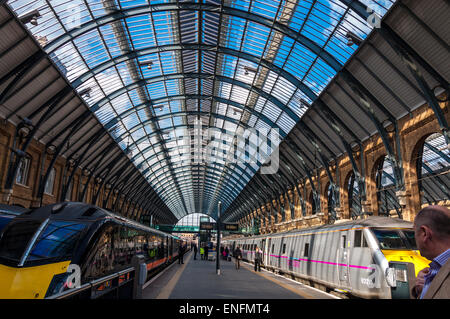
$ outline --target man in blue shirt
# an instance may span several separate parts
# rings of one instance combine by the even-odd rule
[[[440,206],[428,206],[420,211],[416,217],[414,222],[415,238],[417,246],[422,256],[432,261],[429,268],[422,270],[418,275],[415,286],[412,291],[414,296],[421,299],[450,299],[450,209]]]

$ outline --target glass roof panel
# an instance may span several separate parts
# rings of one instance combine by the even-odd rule
[[[86,103],[123,149],[130,149],[132,162],[140,168],[144,175],[176,216],[180,218],[189,213],[215,213],[216,201],[231,188],[235,191],[224,198],[224,210],[260,167],[256,162],[237,162],[226,166],[222,155],[245,129],[254,128],[267,131],[272,128],[279,129],[281,136],[287,135],[338,71],[336,66],[344,65],[357,48],[347,46],[346,32],[351,31],[364,40],[373,28],[338,0],[232,0],[225,2],[207,0],[187,1],[163,0],[61,0],[43,1],[9,0],[9,4],[19,16],[37,8],[41,15],[37,25],[26,25],[79,93],[90,91],[82,96]],[[201,121],[205,129],[209,127],[228,131],[228,135],[220,134],[214,144],[219,155],[213,163],[200,166],[191,159],[196,121]],[[361,0],[382,17],[392,5],[394,0]],[[265,149],[269,155],[280,142],[272,143],[272,148],[260,140],[257,145]],[[205,6],[193,7],[191,3],[201,3]],[[202,140],[203,147],[212,141]],[[244,155],[240,150],[236,150],[236,156]],[[238,184],[231,176],[242,182]]]

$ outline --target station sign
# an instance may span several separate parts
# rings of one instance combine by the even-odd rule
[[[235,231],[237,232],[239,228],[238,225],[238,223],[222,223],[222,227],[221,229],[225,231]]]
[[[202,222],[201,220],[200,225],[200,230],[215,230],[216,228],[216,223],[208,222]]]
[[[221,230],[223,231],[238,232],[239,230],[239,228],[238,223],[221,223]],[[215,231],[217,230],[217,223],[213,222],[200,222],[200,230],[204,230]]]

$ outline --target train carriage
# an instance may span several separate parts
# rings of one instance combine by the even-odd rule
[[[421,256],[415,245],[413,224],[400,219],[384,217],[371,217],[367,219],[347,222],[279,233],[235,239],[223,242],[235,247],[239,245],[243,251],[243,258],[252,262],[255,244],[263,250],[265,268],[284,273],[310,283],[324,287],[328,290],[337,290],[353,296],[365,298],[393,298],[396,274],[398,282],[407,280],[406,274],[393,270],[389,264],[393,262],[412,265],[415,275],[429,264],[428,260]],[[397,291],[396,298],[400,295]]]
[[[143,254],[149,273],[173,260],[177,255],[180,238],[142,225],[95,206],[82,203],[67,202],[59,204],[51,205],[27,212],[17,217],[0,232],[0,298],[13,298],[36,299],[52,295],[66,289],[67,269],[70,264],[79,265],[81,272],[81,284],[94,280],[130,267],[133,256],[137,254]]]

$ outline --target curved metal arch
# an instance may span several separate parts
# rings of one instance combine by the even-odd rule
[[[153,149],[159,145],[159,143],[150,146],[141,151],[140,154],[135,155],[130,161],[134,161],[140,156],[149,150]],[[153,154],[145,159],[145,161],[150,161],[154,158],[161,154],[166,153],[162,150],[158,152]],[[239,151],[244,154],[247,151],[238,145],[233,145],[234,149]],[[248,140],[248,145],[253,149],[251,150],[255,150],[259,147],[252,142]],[[258,159],[253,156],[248,155],[250,160],[256,160],[257,165],[262,165],[262,164]],[[186,125],[183,124],[175,126],[174,128],[188,127],[190,125]],[[173,147],[166,150],[169,151],[169,152],[176,149],[179,149],[179,147]],[[155,163],[150,166],[147,167],[151,169],[155,166],[159,163]],[[269,155],[264,152],[261,154],[266,157],[269,157],[267,156]],[[144,162],[140,162],[139,166],[143,165]],[[223,129],[215,128],[215,129],[223,131]],[[192,145],[186,145],[186,147],[190,147]],[[173,164],[179,163],[181,161],[178,161]],[[256,172],[252,167],[251,169],[255,172]]]
[[[160,188],[163,187],[165,188],[172,185],[173,181],[171,180],[167,180],[169,181],[165,181],[162,183],[155,184],[154,188],[156,192],[156,188]],[[187,167],[191,167],[192,168],[196,166],[194,165],[187,164],[182,166],[174,167],[174,171],[179,168]],[[209,166],[207,169],[209,169],[213,171],[218,171],[218,168],[217,168],[213,166]],[[248,173],[240,167],[239,168],[240,172],[241,172],[247,176],[248,176]],[[233,175],[233,180],[237,182],[240,181],[242,181],[234,176]],[[164,167],[162,167],[157,170],[158,171],[164,169]],[[159,177],[164,174],[161,174],[157,175]],[[215,175],[219,177],[221,176],[219,175]],[[238,184],[242,185],[241,183]],[[245,185],[242,186],[245,187]]]
[[[180,187],[180,191],[194,191],[190,186],[190,181],[184,180],[186,181],[182,181],[179,183]],[[171,196],[169,195],[165,200],[169,203],[175,205],[178,201]],[[207,188],[209,189],[205,189],[205,194],[209,195],[209,199],[210,198],[214,195],[212,188]],[[226,199],[226,201],[231,202],[233,201],[233,197],[227,194],[227,195],[223,197],[221,197]],[[210,181],[205,181],[205,185],[208,185],[213,186],[213,185]]]
[[[152,4],[121,10],[108,15],[103,16],[85,23],[76,28],[69,31],[55,39],[45,46],[44,49],[47,52],[52,52],[58,48],[79,36],[91,31],[99,27],[118,20],[151,13],[163,11],[172,11],[187,10],[220,13],[252,21],[277,31],[293,39],[303,45],[326,62],[331,67],[338,72],[342,67],[338,60],[311,39],[299,33],[287,26],[281,23],[259,15],[254,13],[226,6],[214,4],[180,3],[167,3],[165,4]]]
[[[138,154],[132,157],[131,160],[134,161],[140,155],[141,155],[155,147],[156,147],[162,143],[163,142],[159,142],[149,146],[144,149]],[[183,128],[194,128],[194,125],[186,124],[181,124],[170,127],[170,129],[176,130]],[[141,138],[133,144],[131,145],[136,145],[141,142],[157,134],[159,134],[159,132],[153,132]],[[198,113],[203,114],[205,114],[205,112],[178,112],[181,113],[191,114],[197,115]],[[220,133],[224,133],[228,132],[224,129],[213,127],[213,129],[222,131]],[[225,116],[221,116],[217,118],[221,118],[225,120],[230,117]],[[145,160],[149,160],[153,159],[154,155],[153,155],[148,158]],[[257,149],[253,143],[248,143],[253,146],[253,149]],[[245,123],[244,128],[252,128],[246,124]],[[263,155],[268,156],[265,152]],[[159,154],[162,152],[157,152],[159,153],[155,153],[155,154]],[[213,115],[217,115],[216,113],[213,113]],[[173,114],[179,114],[177,113],[170,113]],[[171,151],[174,148],[170,148]],[[241,127],[243,126],[237,125]],[[130,147],[127,148],[130,149]],[[216,118],[215,116],[213,117]],[[166,130],[168,129],[163,129]]]
[[[231,174],[228,175],[232,175],[232,178],[234,185],[239,184],[241,187],[242,185],[242,189],[246,186],[239,182],[243,181],[242,180],[235,176]],[[215,167],[208,167],[213,170],[211,171],[205,171],[205,179],[207,174],[209,174],[219,177],[221,176],[212,172],[219,171],[219,169]],[[238,166],[237,166],[242,174],[240,175],[245,174],[247,177],[248,175],[248,174],[245,170]],[[173,181],[167,181],[160,185],[162,187],[168,183],[170,183]],[[193,166],[187,165],[183,166],[184,167],[191,167]],[[221,173],[224,171],[220,171]]]
[[[233,49],[221,46],[216,46],[201,44],[187,44],[182,43],[178,44],[172,44],[146,48],[136,50],[131,52],[111,59],[98,65],[90,70],[81,75],[71,83],[73,87],[77,87],[84,83],[98,74],[121,63],[151,54],[163,52],[172,52],[188,50],[211,51],[221,54],[237,57],[265,67],[292,83],[296,87],[299,89],[313,101],[317,98],[317,95],[304,83],[287,71],[260,57],[247,53]]]
[[[209,167],[210,171],[209,170],[207,174],[205,170],[205,174],[204,178],[206,179],[208,174],[216,177],[220,177],[220,175],[215,173],[216,172],[223,172],[218,170],[220,169],[213,167]],[[178,173],[191,172],[191,170],[184,169],[187,168],[192,168],[192,166],[190,165],[185,165],[183,166],[174,168],[174,171],[182,169],[181,171],[178,171]],[[172,185],[173,181],[168,180],[170,181],[165,181],[161,184],[157,186],[161,187],[169,187]],[[238,184],[243,187],[245,187],[246,186],[239,182],[241,182],[241,180],[233,176],[234,185]],[[185,182],[186,179],[181,180]],[[234,189],[229,189],[230,191]]]
[[[199,73],[174,73],[167,75],[163,75],[152,77],[148,77],[120,88],[115,91],[110,93],[94,104],[89,108],[93,112],[97,112],[104,104],[111,102],[111,100],[139,87],[145,86],[149,84],[170,80],[191,78],[196,79],[212,79],[238,86],[246,89],[251,92],[255,92],[260,96],[270,101],[280,109],[290,116],[296,123],[300,119],[294,112],[277,98],[257,87],[235,79],[224,76],[211,74]],[[245,106],[245,110],[251,113],[255,114],[254,110],[253,113],[251,108]],[[270,126],[270,121],[266,121]],[[153,101],[148,101],[152,104],[153,104]],[[263,113],[256,112],[256,113],[261,114]]]
[[[280,193],[280,190],[284,189],[285,187],[286,186],[279,183],[277,179],[269,175],[262,176],[256,176],[257,172],[258,171],[256,171],[251,179],[248,181],[246,186],[249,185],[252,180],[256,181],[261,185],[262,189],[266,189],[261,184],[267,180],[272,184],[276,184],[278,193]],[[256,188],[256,192],[255,190],[252,186],[248,186],[251,187],[253,191],[257,193],[259,195],[254,195],[258,198],[261,198],[260,197],[264,200],[263,196],[268,196],[266,195],[270,194],[274,197],[276,193],[271,187],[268,188],[272,191],[268,193],[264,191],[262,195]],[[247,198],[242,199],[244,200],[242,201],[248,201],[253,202],[254,198],[249,197],[244,195],[246,191],[250,192],[248,189],[246,190],[243,189],[241,193]],[[222,189],[221,188],[218,195],[220,196],[223,194],[224,190]],[[229,205],[225,207],[225,211],[228,210]],[[258,180],[259,177],[261,179],[261,183]],[[225,178],[229,178],[228,174]],[[281,153],[280,156],[282,156]],[[236,198],[238,201],[237,197]],[[284,180],[283,183],[284,184]]]
[[[166,114],[154,119],[150,119],[146,121],[137,124],[119,136],[115,141],[124,141],[125,137],[129,136],[129,134],[133,133],[154,121],[158,121],[163,120],[170,119],[174,117],[192,115],[210,115],[214,118],[220,119],[234,124],[239,127],[243,127],[247,129],[254,129],[245,122],[245,126],[240,124],[244,124],[240,120],[224,115],[216,113],[200,111],[181,111],[179,112],[174,112]],[[133,144],[134,145],[145,140],[146,137],[155,135],[169,130],[176,126],[171,126],[166,128],[151,132],[151,133],[142,137]],[[235,106],[242,105],[240,104],[227,102],[227,99],[215,98],[222,103],[226,103]],[[280,134],[283,138],[288,135],[276,124],[270,128],[273,128],[281,130]],[[217,127],[211,126],[207,126],[211,128],[224,130]],[[265,118],[270,122],[274,124],[270,119]],[[182,95],[179,99],[184,99]],[[193,127],[195,125],[190,125]]]
[[[272,198],[273,194],[261,193],[257,190],[259,189],[254,189],[253,192],[247,189],[245,189],[240,192],[239,197],[245,197],[241,200],[244,202],[250,202],[254,203],[255,198],[258,202],[254,205],[255,209],[257,206],[258,208],[264,206],[264,204],[269,200],[265,198],[267,196],[271,198]],[[238,203],[236,202],[237,198],[236,196],[236,198],[233,205],[233,203],[228,204],[227,210],[231,207],[237,205]]]

